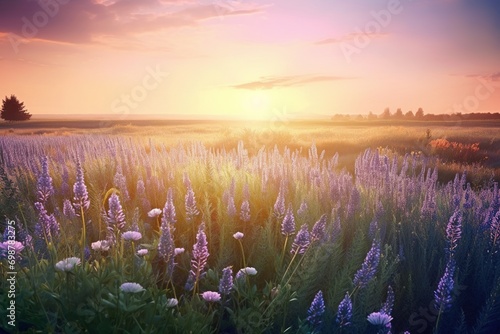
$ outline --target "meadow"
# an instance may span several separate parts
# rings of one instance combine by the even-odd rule
[[[98,121],[32,121],[18,124],[0,123],[0,208],[2,240],[0,325],[7,332],[38,333],[497,333],[500,329],[500,191],[500,147],[496,122],[445,123],[288,122],[284,124],[255,122],[171,121],[102,122]]]

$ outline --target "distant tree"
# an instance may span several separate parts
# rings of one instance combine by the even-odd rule
[[[32,116],[26,109],[23,102],[20,102],[15,95],[11,95],[10,97],[6,97],[2,102],[2,107],[0,117],[7,121],[20,121],[29,120]]]
[[[414,118],[414,115],[412,111],[411,110],[406,113],[405,114],[405,118],[410,119]]]
[[[394,113],[394,118],[401,119],[403,118],[403,113],[401,109],[402,108],[398,108],[395,114]]]
[[[381,118],[384,119],[389,119],[391,116],[390,110],[389,108],[385,108],[383,113],[381,114]]]
[[[377,117],[371,110],[368,115],[368,119],[377,119]]]
[[[422,108],[419,108],[416,113],[415,116],[417,118],[423,118],[424,116],[424,112]]]

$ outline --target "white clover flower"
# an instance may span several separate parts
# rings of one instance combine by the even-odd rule
[[[170,298],[168,299],[167,300],[166,307],[169,308],[170,308],[174,307],[178,305],[178,300],[175,298]]]
[[[110,245],[109,241],[105,240],[101,240],[91,243],[91,248],[95,251],[101,251],[101,252],[109,250],[111,245]]]
[[[137,293],[145,290],[140,284],[132,282],[125,282],[127,283],[123,283],[120,287],[120,290],[127,293]]]
[[[148,254],[148,249],[140,249],[137,251],[137,255],[140,256],[144,256],[144,255]]]
[[[140,232],[132,231],[127,231],[122,234],[122,238],[127,241],[136,241],[141,239],[142,238],[142,234]]]
[[[239,240],[243,238],[244,236],[245,235],[241,232],[235,232],[237,233],[233,234],[233,237],[237,240]]]
[[[208,302],[216,302],[220,301],[221,297],[221,296],[218,292],[210,291],[205,291],[207,292],[203,292],[201,295],[204,300]]]
[[[183,248],[175,248],[174,250],[174,254],[177,255],[184,253],[185,249]]]
[[[148,217],[154,218],[159,216],[162,212],[162,210],[158,208],[153,208],[155,209],[150,210],[147,215],[148,215]]]
[[[253,276],[257,274],[257,270],[253,267],[245,267],[247,268],[243,268],[239,270],[244,274],[251,276]]]
[[[61,271],[68,272],[72,270],[75,266],[80,264],[81,262],[80,258],[74,257],[69,257],[71,258],[67,258],[56,263],[55,266],[56,270]]]

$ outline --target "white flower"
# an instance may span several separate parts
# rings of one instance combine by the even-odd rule
[[[152,218],[157,217],[162,213],[162,210],[158,208],[153,208],[155,209],[150,210],[147,215]]]
[[[122,238],[127,241],[133,240],[131,241],[136,241],[142,238],[142,234],[140,232],[132,231],[127,231],[122,234]]]
[[[80,264],[81,261],[80,258],[74,257],[69,257],[71,258],[67,258],[56,263],[55,266],[56,270],[61,271],[68,272],[72,270],[75,266]]]
[[[240,269],[241,272],[247,275],[252,276],[253,276],[257,274],[257,270],[253,267],[248,267]]]
[[[103,252],[104,251],[108,251],[110,247],[110,243],[106,240],[101,240],[91,243],[91,248],[95,251],[99,251]]]
[[[183,248],[175,248],[174,250],[174,254],[177,255],[184,253],[185,249]]]
[[[374,312],[367,316],[368,323],[369,322],[374,325],[380,325],[387,326],[393,319],[391,316],[386,314],[382,312]]]
[[[170,308],[174,307],[178,305],[178,300],[175,298],[170,298],[168,299],[167,300],[166,307],[169,308]]]
[[[237,240],[239,240],[243,238],[244,236],[245,235],[241,232],[235,232],[237,233],[233,234],[233,237]]]
[[[140,249],[137,251],[137,255],[140,256],[144,256],[144,255],[148,254],[148,249]]]
[[[216,302],[220,301],[221,297],[221,296],[218,292],[210,291],[205,291],[207,292],[203,292],[201,295],[204,300],[208,302]]]
[[[131,282],[127,282],[125,283],[124,283],[120,286],[120,290],[127,293],[135,293],[139,292],[144,291],[144,289],[140,284]]]

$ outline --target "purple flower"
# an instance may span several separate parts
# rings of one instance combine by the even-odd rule
[[[35,202],[35,207],[38,213],[38,222],[35,226],[35,234],[39,239],[48,241],[48,243],[59,236],[60,227],[53,214],[49,215],[48,214],[43,204],[39,202]]]
[[[80,215],[81,210],[85,211],[89,208],[90,204],[87,188],[85,184],[84,177],[83,169],[79,160],[77,162],[77,180],[73,187],[74,196],[73,201],[73,205],[75,209],[76,215]]]
[[[326,228],[327,218],[325,214],[323,214],[320,218],[314,225],[311,232],[310,236],[311,238],[311,242],[318,241],[324,241],[326,238]]]
[[[234,199],[231,195],[228,199],[227,210],[227,215],[232,218],[233,217],[236,215],[236,207],[234,201]]]
[[[172,276],[175,264],[174,259],[175,255],[174,239],[173,241],[172,231],[173,227],[169,223],[163,222],[160,228],[160,236],[158,246],[158,253],[160,257],[164,260],[167,266],[167,279],[170,279]]]
[[[390,315],[382,312],[374,312],[369,315],[368,315],[367,319],[371,324],[389,329],[391,328],[391,322],[393,319]]]
[[[147,213],[148,217],[153,218],[155,218],[159,216],[162,212],[162,210],[158,208],[154,208]]]
[[[439,313],[448,311],[451,307],[453,298],[452,293],[454,286],[454,281],[455,263],[453,259],[450,259],[446,266],[445,271],[439,283],[437,288],[434,293],[434,305]]]
[[[352,303],[349,294],[346,292],[344,299],[339,303],[338,310],[336,320],[340,327],[345,327],[350,325],[351,324],[352,314]]]
[[[300,206],[298,210],[297,211],[297,216],[302,217],[300,218],[305,218],[306,214],[307,216],[308,207],[306,202],[304,201],[302,201]]]
[[[54,192],[52,180],[48,172],[48,160],[45,155],[42,159],[42,171],[38,178],[37,185],[37,191],[38,201],[45,204],[47,200]]]
[[[136,241],[141,239],[142,238],[142,234],[140,232],[134,231],[127,231],[122,234],[122,239],[128,241]]]
[[[197,208],[196,203],[195,195],[193,189],[189,187],[185,196],[185,205],[187,220],[190,221],[197,215],[199,214],[199,212]]]
[[[12,240],[6,240],[8,241],[1,242],[0,245],[0,259],[8,257],[9,253],[13,253],[12,255],[17,259],[21,258],[20,254],[21,252],[25,247],[21,242]]]
[[[235,232],[237,233],[233,234],[233,237],[237,240],[241,240],[244,236],[245,235],[241,232]]]
[[[313,300],[307,313],[308,314],[307,318],[306,318],[310,325],[315,329],[319,329],[320,325],[321,325],[323,316],[325,311],[325,306],[322,291],[318,291]]]
[[[114,183],[115,187],[119,189],[122,197],[125,202],[128,202],[130,199],[128,190],[127,185],[126,177],[122,174],[122,170],[121,165],[118,165],[117,171],[114,177]]]
[[[299,254],[304,254],[310,243],[310,239],[307,224],[303,224],[300,229],[296,236],[291,248],[290,252],[293,253],[297,252]]]
[[[242,203],[240,211],[240,217],[241,221],[245,222],[249,222],[251,217],[250,212],[250,205],[248,200],[244,200]]]
[[[221,297],[221,296],[218,292],[210,291],[205,291],[207,292],[203,292],[201,295],[204,300],[208,302],[216,302],[220,301]]]
[[[198,283],[199,279],[203,277],[209,256],[207,239],[204,230],[204,223],[201,223],[196,238],[196,242],[193,246],[192,258],[191,263],[191,269],[189,273],[188,280],[186,284],[186,289],[189,290],[196,287]]]
[[[357,286],[362,287],[366,286],[369,282],[375,275],[379,263],[380,257],[380,240],[373,240],[372,246],[370,250],[366,256],[361,268],[356,272],[354,279],[354,284]]]
[[[232,289],[233,289],[233,283],[232,268],[233,267],[229,266],[222,270],[222,276],[219,282],[219,293],[222,295],[228,295],[230,294]]]
[[[384,304],[382,306],[380,312],[390,315],[392,312],[392,310],[394,305],[395,297],[394,292],[391,286],[389,284],[388,288],[386,300]]]
[[[172,188],[168,188],[167,193],[167,200],[163,209],[163,212],[162,223],[165,222],[172,224],[174,224],[177,222],[176,217],[176,211],[173,200],[173,193]]]
[[[282,185],[278,194],[278,195],[277,199],[274,205],[274,213],[275,215],[278,219],[282,217],[285,213],[285,203],[284,190]]]
[[[492,219],[490,225],[490,239],[492,244],[492,248],[495,248],[498,243],[500,240],[500,210],[499,210]]]
[[[460,210],[456,210],[450,218],[446,230],[448,246],[449,255],[453,256],[457,246],[458,242],[461,237],[462,212]]]
[[[116,228],[120,230],[125,226],[125,215],[122,208],[119,197],[115,192],[110,197],[108,201],[109,205],[109,208],[107,212],[107,222],[111,229]]]
[[[68,219],[72,219],[76,217],[76,213],[74,208],[70,200],[66,199],[63,204],[63,213]]]
[[[295,220],[291,204],[289,204],[287,211],[282,223],[281,228],[281,233],[286,236],[291,235],[295,233]]]

